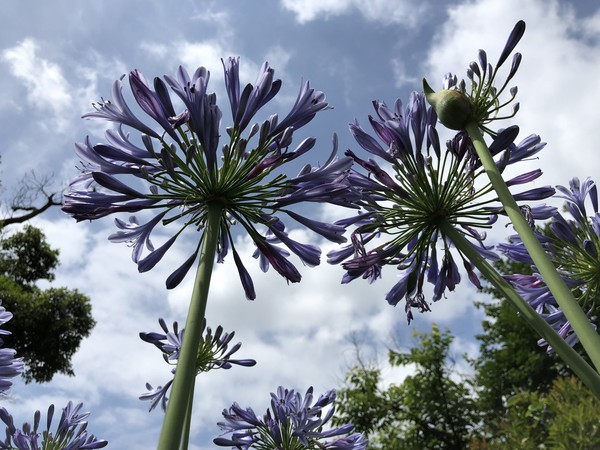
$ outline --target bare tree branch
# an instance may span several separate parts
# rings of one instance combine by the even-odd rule
[[[16,193],[13,197],[11,202],[10,211],[15,212],[25,212],[25,214],[15,215],[9,214],[9,216],[0,220],[0,230],[12,224],[23,223],[41,214],[53,206],[58,206],[62,205],[62,191],[51,192],[50,186],[53,180],[53,175],[48,175],[41,177],[32,172],[24,176],[20,183]],[[43,203],[36,205],[41,198],[43,198]]]

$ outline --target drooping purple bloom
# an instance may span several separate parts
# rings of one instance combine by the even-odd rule
[[[466,237],[480,254],[487,258],[498,258],[485,243],[486,231],[504,211],[483,170],[471,141],[463,131],[447,142],[445,152],[440,147],[436,129],[437,117],[433,109],[427,105],[423,94],[413,92],[405,108],[399,99],[392,108],[381,102],[374,102],[376,115],[368,118],[374,134],[370,137],[357,120],[349,126],[358,144],[373,157],[381,159],[381,165],[372,158],[367,159],[350,150],[346,152],[363,170],[354,169],[348,179],[362,196],[356,203],[363,209],[353,220],[346,219],[336,225],[355,226],[350,244],[329,254],[329,263],[341,263],[346,272],[341,282],[346,283],[361,277],[372,283],[381,277],[383,267],[394,264],[400,271],[400,278],[386,296],[387,303],[395,306],[404,298],[408,322],[413,319],[412,307],[422,312],[431,310],[425,298],[424,285],[428,281],[433,287],[432,301],[443,299],[446,291],[453,291],[461,280],[459,265],[461,261],[470,282],[479,289],[480,283],[472,265],[455,246],[446,231],[451,227]],[[517,145],[513,143],[519,129],[512,127],[498,133],[493,145],[497,164],[503,168],[520,161],[531,151],[538,151],[543,147],[538,138],[527,138]],[[529,202],[543,199],[554,193],[554,188],[545,187],[521,191],[516,198]],[[511,185],[519,187],[539,177],[538,171],[515,177]],[[523,205],[533,219],[546,213],[535,206]]]
[[[333,242],[344,242],[340,228],[305,217],[290,209],[301,202],[324,202],[351,207],[359,196],[349,188],[347,179],[352,161],[350,157],[336,158],[337,138],[331,155],[322,166],[306,165],[294,179],[274,170],[307,153],[317,145],[315,139],[309,137],[294,145],[293,140],[299,129],[311,121],[318,112],[329,109],[323,93],[312,88],[308,81],[303,83],[297,98],[290,111],[281,121],[276,113],[262,122],[254,122],[256,113],[280,91],[281,81],[274,78],[274,71],[267,62],[261,67],[255,84],[240,85],[238,58],[230,58],[223,62],[226,89],[231,109],[232,126],[221,131],[222,113],[214,93],[209,92],[210,72],[202,66],[191,75],[181,66],[174,77],[155,78],[152,87],[139,70],[132,71],[128,78],[132,96],[145,115],[152,119],[151,126],[136,116],[125,100],[122,78],[114,83],[112,101],[102,101],[83,117],[103,119],[118,124],[117,129],[106,131],[106,142],[94,145],[89,138],[76,145],[76,153],[82,161],[81,175],[74,180],[65,196],[63,210],[78,220],[94,220],[117,213],[151,213],[150,217],[137,215],[125,220],[118,217],[114,220],[119,230],[110,236],[110,241],[133,243],[132,258],[141,272],[152,270],[186,228],[200,230],[201,234],[188,259],[169,276],[166,287],[171,288],[179,284],[194,263],[199,251],[209,207],[214,206],[222,210],[217,260],[222,263],[229,247],[233,247],[232,228],[236,225],[245,230],[268,262],[290,282],[300,281],[300,274],[279,246],[288,247],[310,267],[319,264],[320,251],[312,245],[292,241],[284,234],[268,241],[272,220],[282,221],[280,212]],[[252,281],[238,253],[234,251],[234,259],[247,298],[254,299],[256,295]],[[155,247],[150,236],[159,228],[176,223],[180,225],[167,241]],[[176,111],[169,89],[179,98],[184,111]]]
[[[223,411],[224,421],[217,423],[223,432],[223,436],[213,439],[214,443],[219,446],[246,450],[252,448],[312,448],[358,450],[366,449],[367,439],[361,433],[352,433],[354,426],[349,424],[327,430],[322,429],[334,415],[335,391],[331,390],[322,395],[313,403],[313,387],[309,388],[304,396],[297,392],[279,387],[276,393],[271,393],[271,407],[263,417],[258,417],[251,408],[243,409],[236,403]],[[223,437],[230,433],[231,437]]]
[[[87,428],[88,423],[85,419],[89,416],[90,412],[80,412],[83,405],[82,403],[75,405],[70,401],[63,410],[58,424],[55,431],[51,431],[51,427],[55,409],[53,404],[48,409],[45,430],[39,428],[41,416],[40,411],[35,411],[33,425],[24,422],[22,429],[16,428],[11,414],[4,408],[0,407],[0,419],[6,424],[6,438],[4,442],[0,441],[0,449],[14,450],[12,449],[25,450],[59,448],[65,450],[87,450],[103,448],[109,443],[88,433]]]
[[[565,199],[565,209],[572,218],[567,218],[563,214],[556,212],[547,227],[535,230],[536,236],[549,255],[563,279],[589,317],[594,327],[597,327],[600,314],[598,299],[600,292],[600,217],[598,211],[598,196],[596,184],[590,177],[581,183],[577,177],[570,180],[569,187],[557,186],[557,198]],[[498,246],[507,258],[518,262],[531,264],[533,271],[532,275],[512,274],[504,277],[512,283],[519,294],[571,345],[576,345],[578,339],[571,326],[543,279],[539,274],[521,239],[517,236],[511,236],[510,242]],[[545,340],[541,339],[538,344],[548,347],[548,351],[552,353],[552,349]],[[588,199],[592,210],[585,209]]]
[[[206,327],[206,321],[204,319],[201,332],[202,336],[197,354],[196,367],[197,373],[206,372],[213,369],[229,369],[234,365],[249,367],[256,365],[256,361],[252,359],[232,359],[233,354],[241,348],[240,341],[229,349],[229,345],[235,336],[235,332],[226,333],[220,325],[213,331],[210,327]],[[164,320],[160,317],[159,322],[162,332],[140,332],[140,338],[144,341],[155,345],[162,353],[163,358],[168,364],[176,366],[178,361],[184,334],[184,329],[179,329],[178,323],[174,321],[172,331],[170,331]],[[168,392],[174,379],[170,379],[165,385],[154,388],[150,384],[146,383],[147,392],[140,396],[140,400],[147,400],[151,402],[149,410],[151,411],[160,403],[163,410],[165,410],[168,402]],[[175,373],[175,366],[171,372]]]

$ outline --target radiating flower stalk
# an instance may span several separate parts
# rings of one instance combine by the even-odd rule
[[[317,449],[342,450],[365,450],[368,442],[362,433],[352,433],[354,426],[349,424],[327,430],[322,429],[333,416],[335,409],[334,404],[336,396],[335,391],[331,390],[322,395],[313,403],[313,387],[309,388],[304,396],[293,390],[279,387],[276,393],[271,393],[271,407],[263,417],[258,417],[251,408],[243,409],[236,403],[223,411],[224,421],[218,424],[224,435],[231,433],[230,437],[219,437],[214,439],[214,443],[218,446],[247,450],[251,448],[258,450],[294,450]]]
[[[203,335],[197,351],[196,364],[196,374],[216,369],[229,369],[234,365],[249,367],[255,366],[256,361],[252,359],[232,359],[233,354],[237,352],[241,346],[240,342],[228,348],[236,332],[226,333],[221,326],[217,327],[213,333],[212,329],[206,326],[206,320],[204,320],[201,333]],[[146,342],[153,344],[162,352],[164,360],[171,365],[176,366],[179,359],[185,329],[179,329],[177,322],[173,322],[173,331],[169,331],[165,321],[161,318],[159,323],[164,333],[156,332],[140,332],[140,338]],[[141,395],[139,399],[150,401],[150,412],[160,403],[162,409],[166,412],[168,400],[167,394],[174,380],[169,380],[165,385],[154,388],[150,384],[146,383],[147,392]],[[176,373],[176,367],[173,367],[172,373]]]
[[[305,154],[315,146],[315,138],[306,138],[292,148],[292,142],[298,129],[310,122],[317,113],[329,108],[324,94],[311,88],[309,82],[304,82],[290,112],[281,121],[276,113],[261,122],[253,122],[255,114],[275,97],[281,86],[281,81],[275,79],[273,69],[265,62],[255,83],[240,87],[238,58],[223,60],[225,85],[231,109],[232,124],[225,131],[227,142],[220,144],[222,114],[214,94],[208,91],[209,72],[201,66],[191,77],[181,66],[176,77],[155,78],[152,89],[140,71],[133,70],[128,77],[132,95],[140,108],[162,131],[157,131],[135,115],[123,96],[121,79],[114,83],[112,101],[103,101],[83,117],[103,119],[118,124],[118,129],[106,131],[106,143],[93,145],[89,138],[75,147],[83,162],[82,175],[74,181],[65,196],[64,210],[78,220],[94,220],[116,213],[154,212],[154,216],[142,225],[134,215],[127,221],[115,219],[119,231],[109,237],[114,242],[130,242],[133,246],[132,257],[140,272],[151,270],[188,227],[200,233],[189,258],[167,278],[167,288],[178,286],[197,259],[199,261],[186,324],[186,336],[183,341],[158,449],[171,450],[187,439],[181,429],[190,416],[198,350],[214,259],[222,263],[230,248],[246,297],[251,300],[256,297],[253,282],[234,245],[233,227],[241,228],[254,242],[261,269],[265,272],[271,266],[289,282],[300,282],[301,275],[288,256],[293,252],[307,266],[319,265],[320,249],[314,245],[297,242],[290,237],[279,214],[283,214],[333,242],[344,242],[344,228],[310,219],[293,211],[293,205],[304,202],[325,202],[352,207],[358,195],[346,181],[352,161],[350,157],[336,158],[337,140],[335,136],[332,154],[321,166],[305,165],[294,178],[275,172],[279,167]],[[159,224],[178,227],[174,234],[157,249],[149,236]],[[176,110],[169,93],[169,86],[179,99],[183,108]],[[137,139],[130,138],[128,128],[139,134]]]
[[[364,211],[354,217],[340,221],[339,225],[356,225],[351,244],[328,253],[329,263],[340,263],[347,270],[342,283],[347,283],[359,277],[365,278],[372,282],[381,277],[382,267],[393,264],[404,273],[399,280],[386,295],[388,304],[395,305],[404,299],[408,323],[413,319],[412,309],[416,308],[422,312],[431,309],[424,292],[425,281],[433,285],[433,301],[441,300],[447,290],[453,291],[462,280],[454,252],[455,244],[445,231],[443,225],[448,224],[459,231],[482,254],[491,259],[499,258],[485,244],[486,232],[496,220],[502,208],[478,161],[467,136],[463,132],[448,142],[445,152],[441,150],[436,128],[437,116],[433,108],[427,106],[424,95],[413,91],[406,107],[398,100],[392,109],[382,102],[374,102],[377,117],[369,117],[370,124],[383,146],[356,122],[349,127],[361,147],[390,166],[391,175],[373,159],[362,159],[351,151],[346,152],[368,174],[364,176],[359,169],[353,171],[349,179],[364,194],[360,202]],[[495,139],[494,147],[504,165],[517,163],[541,150],[545,144],[533,134],[518,144],[513,143],[517,129],[509,128]],[[554,194],[554,188],[544,187],[525,190],[516,194],[519,199],[530,201],[543,199]],[[472,265],[458,247],[458,255],[472,284],[481,287]],[[513,178],[509,183],[517,187],[536,179],[542,174],[537,170]],[[554,210],[543,205],[535,205],[530,208],[532,218],[547,219]]]
[[[82,403],[75,405],[70,401],[62,411],[56,431],[51,430],[52,421],[55,410],[54,404],[49,406],[47,413],[45,430],[39,429],[41,416],[40,411],[35,411],[33,425],[25,422],[20,430],[15,426],[13,418],[5,408],[0,408],[0,419],[6,424],[6,438],[4,442],[0,441],[0,449],[13,450],[32,450],[36,449],[53,450],[89,450],[103,448],[108,444],[105,440],[98,439],[93,435],[88,434],[87,429],[88,423],[85,419],[91,414],[87,412],[81,412]]]
[[[502,164],[495,162],[483,136],[483,132],[497,138],[499,134],[488,127],[491,122],[513,116],[518,109],[518,104],[514,105],[511,113],[504,116],[501,110],[509,105],[515,98],[517,91],[516,87],[509,88],[510,97],[507,101],[500,100],[502,95],[519,66],[522,56],[516,52],[506,81],[498,88],[496,86],[498,70],[508,58],[523,35],[526,24],[521,20],[515,26],[495,66],[488,63],[485,52],[479,51],[479,64],[471,63],[468,73],[471,83],[471,90],[467,93],[464,81],[457,84],[453,76],[446,76],[446,89],[434,93],[424,79],[424,90],[428,100],[437,112],[441,122],[449,128],[466,132],[470,139],[482,166],[485,170],[495,191],[514,227],[542,277],[564,313],[596,368],[600,369],[600,337],[595,331],[588,318],[575,299],[570,289],[565,283],[540,244],[532,229],[531,222],[524,217],[524,210],[517,204],[501,174]],[[580,370],[587,371],[581,358]]]

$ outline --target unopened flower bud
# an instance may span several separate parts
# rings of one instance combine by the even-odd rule
[[[453,89],[447,89],[436,92],[433,91],[424,78],[423,81],[423,87],[426,99],[434,109],[441,123],[448,128],[454,130],[463,130],[470,119],[472,111],[470,101],[461,91]]]

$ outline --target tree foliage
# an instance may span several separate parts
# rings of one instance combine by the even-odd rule
[[[507,400],[516,395],[528,392],[548,392],[558,377],[571,376],[571,372],[555,354],[549,354],[537,344],[539,338],[523,318],[519,316],[512,304],[502,298],[501,293],[490,287],[485,290],[492,295],[494,299],[486,302],[479,302],[475,305],[484,310],[486,317],[482,323],[483,332],[476,336],[480,344],[478,357],[469,361],[474,368],[475,374],[472,383],[477,392],[477,399],[487,431],[494,434],[507,410]],[[518,262],[501,260],[494,264],[499,273],[532,273],[529,266]]]
[[[60,288],[39,289],[35,284],[38,280],[54,280],[54,271],[58,264],[58,251],[49,246],[42,231],[28,224],[24,229],[0,241],[0,290],[3,306],[13,313],[13,319],[4,326],[13,333],[4,339],[7,346],[15,349],[24,359],[26,366],[23,376],[26,382],[36,381],[41,382],[50,381],[56,373],[74,375],[70,360],[78,348],[83,338],[88,336],[95,324],[91,314],[91,307],[89,298],[75,290]]]
[[[61,206],[61,192],[51,191],[50,187],[53,179],[53,175],[39,176],[33,171],[23,177],[13,198],[11,199],[10,206],[0,220],[0,231],[10,225],[25,223],[35,217],[43,213],[53,206]]]
[[[495,450],[511,450],[516,448],[526,450],[535,450],[543,448],[562,450],[594,450],[600,448],[600,402],[576,377],[558,377],[547,392],[535,391],[526,391],[515,395],[508,400],[506,412],[496,435],[484,447]]]
[[[393,384],[383,391],[378,387],[381,381],[381,370],[374,368],[354,367],[346,377],[347,386],[338,391],[338,423],[350,422],[356,425],[358,431],[368,434],[372,448],[388,450],[435,449],[462,449],[467,447],[473,423],[477,422],[474,405],[467,386],[450,376],[454,374],[448,355],[453,336],[447,331],[443,332],[434,324],[431,333],[414,333],[419,343],[406,353],[389,350],[389,362],[392,367],[415,365],[415,374],[405,378],[401,384]]]
[[[41,230],[30,225],[26,225],[22,232],[16,233],[0,241],[0,272],[16,283],[24,287],[30,287],[37,281],[42,279],[51,281],[55,278],[53,272],[59,264],[59,251],[52,249],[46,241],[43,233]]]
[[[600,449],[600,402],[573,375],[559,358],[537,345],[538,338],[509,302],[500,299],[500,294],[488,287],[487,292],[496,298],[476,304],[487,314],[482,324],[483,332],[476,336],[480,344],[479,356],[467,360],[475,371],[466,379],[456,372],[448,357],[453,337],[448,331],[442,333],[434,324],[431,333],[417,333],[417,345],[405,353],[389,351],[389,361],[392,366],[414,365],[415,373],[398,382],[384,387],[380,367],[361,363],[350,369],[345,378],[345,386],[338,391],[337,424],[353,422],[359,431],[366,433],[371,442],[369,448],[386,450],[421,449],[467,449],[492,450],[556,448],[561,449]],[[501,273],[528,273],[529,267],[517,263],[500,261],[496,267]]]

